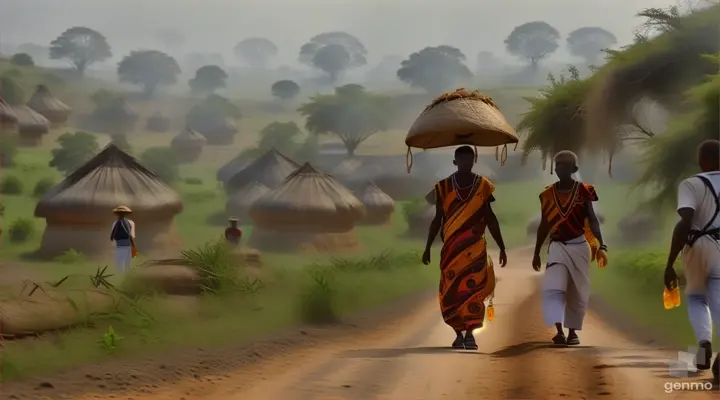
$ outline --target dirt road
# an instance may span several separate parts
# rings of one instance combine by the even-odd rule
[[[588,315],[585,329],[581,333],[582,346],[572,348],[552,348],[546,345],[552,333],[542,323],[538,289],[539,275],[531,271],[526,255],[510,254],[511,265],[498,271],[499,281],[496,293],[496,318],[478,335],[479,351],[451,351],[448,346],[454,335],[441,321],[435,299],[428,298],[413,312],[378,329],[326,336],[323,340],[301,348],[279,348],[276,356],[231,370],[217,376],[194,375],[172,383],[143,386],[142,390],[127,386],[112,392],[88,389],[96,393],[56,398],[150,400],[342,400],[537,399],[633,399],[684,398],[691,395],[693,399],[714,398],[719,392],[668,391],[666,384],[679,381],[668,375],[667,361],[675,356],[677,351],[652,348],[634,341],[592,312]],[[702,378],[692,378],[682,382],[702,382]]]

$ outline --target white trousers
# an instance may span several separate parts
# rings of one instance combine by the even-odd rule
[[[115,258],[116,264],[116,270],[117,274],[123,274],[129,270],[131,266],[132,260],[132,250],[131,246],[120,246],[116,248]]]
[[[566,328],[577,330],[582,329],[585,314],[588,307],[590,294],[589,266],[590,260],[590,248],[584,237],[581,237],[565,243],[551,242],[549,249],[548,260],[543,283],[543,307],[544,321],[549,327],[557,323],[563,323]]]

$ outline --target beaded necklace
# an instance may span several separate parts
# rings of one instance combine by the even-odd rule
[[[466,201],[470,197],[474,190],[476,186],[479,178],[475,175],[473,178],[473,182],[469,185],[464,187],[460,187],[458,183],[456,178],[456,174],[452,174],[452,184],[458,198],[462,202]],[[465,197],[462,196],[460,191],[469,188],[470,189]]]

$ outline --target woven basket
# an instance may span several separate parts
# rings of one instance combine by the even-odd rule
[[[448,98],[448,100],[435,101],[420,114],[407,134],[405,142],[407,146],[416,148],[427,149],[464,145],[471,145],[481,147],[492,147],[501,146],[519,142],[515,131],[506,120],[502,113],[494,104],[490,98],[481,95],[477,92],[468,92],[461,89],[453,93],[445,94],[438,99]]]

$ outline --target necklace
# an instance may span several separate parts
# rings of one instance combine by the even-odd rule
[[[475,177],[474,175],[472,184],[465,187],[460,187],[457,181],[455,173],[452,176],[452,184],[458,198],[462,202],[466,201],[470,197],[474,190],[478,180],[476,175]],[[464,198],[459,191],[470,188],[467,195]]]

